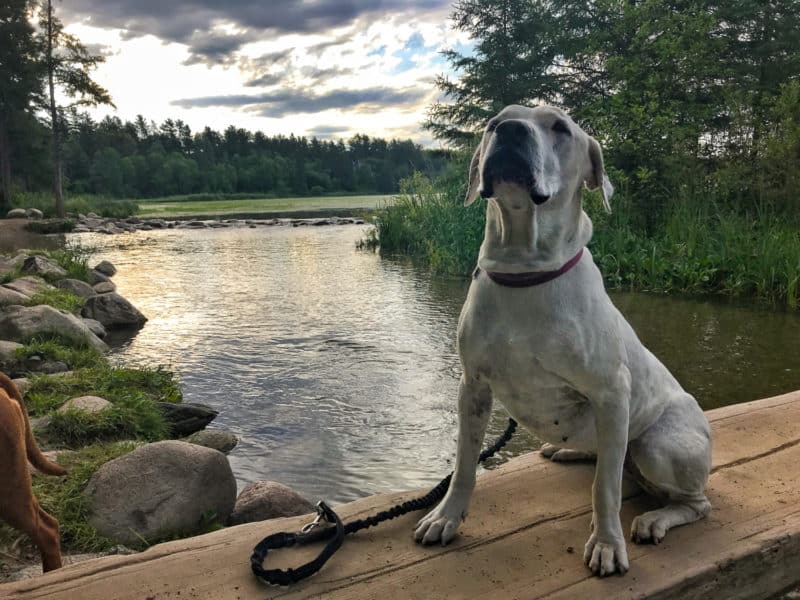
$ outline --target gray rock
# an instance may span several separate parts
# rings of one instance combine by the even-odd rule
[[[67,312],[58,310],[47,305],[40,305],[31,307],[12,306],[5,309],[0,315],[0,339],[15,341],[21,341],[37,335],[50,334],[55,333],[66,337],[88,342],[91,346],[100,351],[108,350],[106,344],[95,335],[81,319]]]
[[[4,286],[0,286],[0,307],[12,305],[25,305],[30,298],[26,295]]]
[[[54,289],[55,288],[38,277],[34,276],[23,276],[3,285],[3,287],[13,290],[30,297],[42,291]]]
[[[125,328],[141,328],[148,319],[127,300],[115,292],[111,292],[94,296],[88,299],[82,310],[81,316],[99,321],[106,329]]]
[[[203,429],[218,416],[219,412],[212,408],[201,404],[187,403],[181,403],[159,402],[158,406],[170,426],[172,435],[179,437],[184,437]]]
[[[66,401],[56,412],[63,413],[71,409],[75,409],[87,412],[88,413],[97,413],[109,408],[113,405],[105,399],[97,396],[81,396]]]
[[[38,370],[39,373],[51,375],[70,371],[70,367],[66,363],[59,361],[44,361],[40,366]]]
[[[95,270],[109,277],[113,277],[117,272],[117,270],[113,264],[109,261],[103,260],[94,267],[94,271]],[[135,222],[139,222],[138,218]],[[129,219],[128,222],[132,222]]]
[[[111,281],[109,277],[100,272],[95,270],[90,270],[88,278],[88,283],[92,286],[102,282],[106,282]]]
[[[82,298],[88,298],[96,294],[92,286],[85,282],[77,279],[66,278],[60,280],[56,283],[56,287],[70,292]]]
[[[24,396],[30,388],[30,380],[27,378],[16,378],[11,381],[16,385],[20,392]]]
[[[10,219],[21,218],[26,218],[27,216],[25,209],[21,208],[15,208],[7,212],[6,218]]]
[[[93,290],[98,294],[110,293],[116,291],[116,285],[111,281],[107,281],[105,282],[101,282],[93,286]]]
[[[229,526],[277,518],[296,516],[314,512],[315,506],[292,489],[282,484],[271,481],[261,481],[247,485],[238,497],[233,511],[228,521]]]
[[[95,213],[94,212],[90,212],[85,216],[89,219],[101,219],[101,217]]]
[[[185,442],[171,440],[145,445],[100,467],[91,478],[84,492],[90,506],[89,523],[102,534],[121,544],[131,544],[177,534],[185,535],[198,532],[205,516],[211,513],[224,523],[232,511],[236,497],[236,482],[227,459],[223,454],[214,450]]]
[[[34,208],[29,208],[25,210],[26,216],[30,219],[42,219],[44,216],[42,211],[38,209]]]
[[[93,319],[86,318],[82,318],[83,321],[87,326],[95,335],[101,339],[104,339],[107,335],[107,331],[103,325],[100,322]]]
[[[223,430],[213,430],[206,429],[195,432],[184,440],[187,442],[214,449],[227,455],[238,443],[238,439],[236,435],[231,432]]]
[[[64,277],[68,274],[63,268],[54,261],[44,256],[35,255],[27,258],[24,262],[21,270],[25,273],[37,275],[59,277]]]
[[[16,354],[17,349],[22,348],[23,345],[15,342],[0,340],[0,371],[7,373],[16,372],[19,368],[19,361]]]

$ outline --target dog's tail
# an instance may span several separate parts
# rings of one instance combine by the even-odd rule
[[[29,418],[26,406],[19,390],[9,377],[0,371],[0,388],[4,389],[9,396],[18,402],[22,411],[25,427],[26,451],[29,462],[41,472],[50,475],[64,475],[68,472],[63,467],[47,459],[41,451],[34,437]]]

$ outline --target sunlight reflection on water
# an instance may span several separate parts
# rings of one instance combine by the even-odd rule
[[[455,328],[469,282],[437,279],[407,262],[386,259],[354,248],[364,226],[154,231],[122,236],[82,235],[70,239],[97,248],[96,260],[110,259],[120,272],[114,277],[120,291],[151,319],[146,326],[114,351],[125,363],[166,364],[179,372],[186,401],[209,404],[222,412],[212,427],[230,429],[241,438],[230,459],[239,484],[266,479],[284,482],[309,497],[341,502],[370,494],[412,488],[436,482],[450,469],[455,449],[455,402],[460,366],[455,350]],[[615,300],[650,347],[706,407],[752,399],[799,387],[800,318],[794,315],[695,301],[669,299],[635,294],[615,294]],[[536,442],[529,434],[517,436],[504,457],[536,447]],[[505,426],[504,412],[496,407],[489,435],[496,436]]]

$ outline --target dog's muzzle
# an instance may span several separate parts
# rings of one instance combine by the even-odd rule
[[[516,148],[504,146],[495,148],[485,161],[482,176],[482,187],[480,191],[481,197],[488,198],[493,197],[495,184],[499,182],[513,183],[528,191],[534,204],[540,205],[548,200],[549,196],[539,194],[536,189],[536,181],[529,160]]]

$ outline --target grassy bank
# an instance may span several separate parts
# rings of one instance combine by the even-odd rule
[[[586,207],[595,224],[595,233],[590,248],[609,288],[700,295],[717,295],[755,300],[796,309],[800,303],[800,229],[775,216],[764,215],[754,218],[709,202],[677,201],[664,209],[662,223],[650,236],[637,228],[629,217],[632,211],[622,196],[615,197],[614,212],[610,217],[601,212],[596,196],[587,194]],[[474,267],[485,221],[485,202],[480,201],[467,208],[461,206],[464,190],[463,176],[456,171],[435,183],[420,175],[407,180],[396,202],[379,210],[376,215],[376,227],[362,244],[367,247],[380,247],[382,252],[397,252],[418,257],[439,274],[467,276]]]
[[[242,198],[214,199],[183,197],[140,201],[140,215],[147,217],[175,217],[179,216],[270,213],[340,209],[359,209],[372,210],[390,201],[391,196],[381,195],[364,195],[362,196],[337,196],[280,198],[248,197]]]
[[[119,199],[87,194],[70,194],[65,197],[65,209],[67,213],[81,213],[86,214],[93,212],[103,217],[116,218],[124,218],[137,213],[138,206],[136,201]],[[55,217],[54,199],[52,193],[40,192],[21,192],[14,195],[12,202],[13,208],[36,208],[42,211],[45,217]]]

